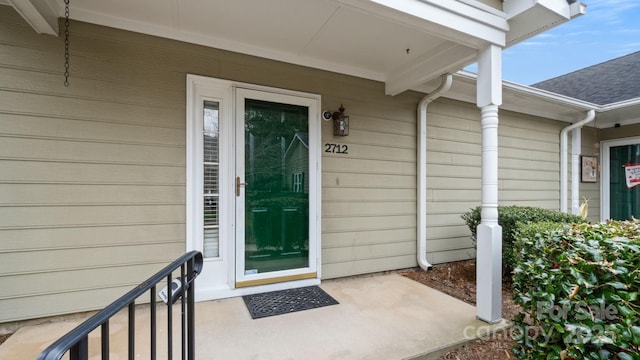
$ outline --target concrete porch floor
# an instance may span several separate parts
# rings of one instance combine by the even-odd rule
[[[397,274],[323,281],[321,287],[341,304],[332,306],[253,320],[240,297],[196,303],[196,359],[369,359],[433,359],[450,349],[481,335],[506,327],[505,322],[490,326],[476,319],[474,307],[440,292]],[[81,320],[57,322],[21,328],[0,347],[0,359],[33,359],[52,342],[79,324]],[[120,348],[126,351],[126,317],[123,313],[110,322],[112,359],[127,358],[124,354],[116,354]],[[136,343],[137,359],[149,358],[144,338],[148,339],[148,319],[146,307],[137,311]],[[158,324],[159,343],[163,337],[164,325]]]

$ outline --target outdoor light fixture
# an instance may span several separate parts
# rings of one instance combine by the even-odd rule
[[[338,110],[332,114],[332,118],[334,122],[334,136],[347,136],[349,133],[349,116],[344,115],[345,109],[342,104]]]

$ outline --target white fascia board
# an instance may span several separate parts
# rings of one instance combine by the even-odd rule
[[[570,8],[566,0],[504,0],[503,5],[503,9],[507,15],[507,19],[511,19],[520,14],[525,12],[534,7],[538,6],[542,6],[568,19],[570,18]]]
[[[476,0],[456,0],[460,2],[476,8],[489,13],[492,13],[503,18],[506,18],[506,13],[491,6]]]
[[[583,3],[579,2],[575,2],[570,5],[570,18],[572,19],[579,16],[586,14],[587,5]]]
[[[172,26],[162,26],[130,20],[125,18],[110,16],[76,7],[72,13],[72,19],[86,22],[140,33],[190,43],[270,59],[287,63],[355,76],[382,82],[387,78],[384,73],[366,70],[360,67],[349,66],[302,56],[247,44],[213,36],[204,35],[177,29]]]
[[[639,106],[640,104],[640,97],[636,98],[622,101],[602,106],[601,110],[599,111],[603,112],[622,108],[626,108],[632,106]]]
[[[600,128],[612,127],[616,125],[622,126],[636,124],[640,123],[640,98],[636,98],[602,106],[602,107],[596,111],[600,114],[599,119],[602,120],[598,122],[597,127]]]
[[[506,19],[506,15],[496,11],[485,11],[460,1],[442,0],[337,0],[341,4],[373,14],[392,21],[400,22],[415,29],[419,29],[447,40],[478,49],[489,43],[504,46],[506,42],[505,34],[509,29],[509,25]]]
[[[59,31],[58,24],[58,14],[49,3],[49,1],[37,0],[8,0],[8,2],[38,34],[44,34],[57,36]]]
[[[536,88],[507,81],[503,81],[503,85],[506,90],[516,93],[520,93],[525,95],[539,98],[544,100],[569,106],[576,109],[584,110],[599,109],[599,105],[584,101]]]
[[[602,106],[588,102],[576,99],[544,90],[504,80],[502,81],[503,91],[506,93],[520,94],[524,96],[536,98],[548,102],[563,105],[578,111],[599,110]],[[477,74],[462,70],[454,73],[454,83],[458,79],[462,81],[477,82]]]
[[[504,97],[513,99],[514,96],[520,99],[525,98],[533,99],[540,102],[542,107],[533,112],[518,104],[506,101],[501,107],[508,110],[555,119],[564,122],[573,123],[587,111],[594,110],[598,114],[595,122],[586,125],[601,128],[611,127],[616,124],[627,125],[640,123],[640,117],[636,115],[640,113],[640,98],[636,98],[606,105],[600,105],[513,82],[503,80],[502,84]],[[448,98],[470,103],[474,102],[473,92],[477,81],[477,74],[462,70],[454,73],[454,88],[444,96]],[[415,87],[414,90],[422,92],[428,92],[432,90],[424,87]],[[557,112],[558,106],[570,111],[562,113]],[[544,107],[545,103],[555,106]],[[545,108],[549,111],[538,111]]]
[[[567,22],[576,17],[582,15],[586,12],[586,6],[578,2],[569,5],[565,0],[504,0],[503,6],[512,29],[507,35],[507,46],[509,47],[543,32]]]

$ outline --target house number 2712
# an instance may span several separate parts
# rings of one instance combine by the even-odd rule
[[[348,146],[344,144],[329,143],[325,143],[324,145],[325,147],[325,151],[323,152],[329,153],[344,154],[348,154]]]

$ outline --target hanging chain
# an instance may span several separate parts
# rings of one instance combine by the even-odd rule
[[[69,56],[70,58],[69,49],[69,27],[70,23],[69,18],[69,4],[70,0],[64,0],[65,6],[65,30],[64,32],[65,36],[64,45],[65,43],[64,57],[65,61],[64,66],[65,69],[64,74],[65,79],[64,84],[65,87],[69,87]]]

